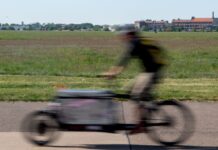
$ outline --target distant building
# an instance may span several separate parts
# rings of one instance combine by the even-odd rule
[[[218,24],[218,18],[214,18],[213,24],[217,26]]]
[[[214,27],[218,27],[218,18],[215,18],[214,11],[212,16],[213,20],[213,25]]]
[[[145,20],[135,21],[135,27],[143,31],[218,31],[218,18],[215,18],[214,12],[212,12],[212,17],[210,18],[197,18],[193,17],[190,19],[173,19],[171,23],[169,23],[168,21],[160,20],[162,21],[151,20],[149,19]]]
[[[23,31],[24,29],[24,27],[19,25],[13,25],[15,26],[11,26],[15,29],[13,30],[19,31]]]
[[[166,30],[169,26],[169,22],[168,21],[160,20],[162,21],[151,20],[147,19],[149,20],[141,21],[135,21],[135,27],[138,29],[150,31],[162,31]]]
[[[145,21],[135,21],[135,26],[137,29],[141,29],[142,27],[146,26],[146,25]]]
[[[184,30],[188,31],[193,30],[208,30],[212,29],[213,23],[213,19],[211,18],[198,18],[192,17],[192,19],[190,20],[183,20],[179,19],[175,20],[175,18],[172,22],[172,27],[176,29]]]
[[[197,31],[201,31],[204,30],[209,31],[213,30],[213,27],[217,25],[218,25],[218,19],[214,17],[214,11],[212,14],[212,18],[197,18],[193,17],[189,20],[179,19],[173,19],[172,22],[172,28],[178,30],[193,31],[193,30]]]
[[[120,30],[120,26],[118,25],[111,25],[110,27],[109,25],[109,29],[111,32],[115,32]]]

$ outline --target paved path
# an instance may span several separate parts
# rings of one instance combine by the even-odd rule
[[[126,150],[130,149],[129,142],[130,141],[132,149],[137,150],[186,150],[184,149],[193,150],[218,150],[218,103],[208,102],[210,103],[190,102],[185,102],[193,111],[195,115],[197,124],[196,131],[193,137],[188,141],[181,146],[171,148],[163,147],[153,142],[144,134],[142,134],[127,136],[124,134],[118,134],[96,133],[84,133],[78,132],[68,133],[64,133],[57,142],[48,147],[37,147],[30,144],[24,140],[19,132],[19,128],[21,121],[25,115],[34,110],[42,108],[45,106],[45,103],[26,103],[22,102],[14,103],[8,103],[2,102],[0,105],[0,150],[47,150],[51,150],[55,149],[60,150],[78,150],[82,149],[83,150],[87,149],[90,150],[94,149],[99,150]],[[131,114],[133,114],[134,105],[128,103],[124,103],[125,121],[129,122],[133,121],[135,117]]]

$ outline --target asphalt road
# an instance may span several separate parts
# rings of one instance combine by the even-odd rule
[[[70,149],[77,150],[82,150],[86,149],[90,150],[94,149],[99,150],[126,150],[130,149],[139,150],[186,150],[184,149],[193,150],[218,150],[218,102],[185,102],[186,105],[190,107],[194,114],[196,119],[196,126],[195,133],[190,139],[190,140],[184,143],[180,146],[174,147],[164,147],[157,144],[150,140],[148,136],[145,134],[130,135],[128,136],[124,133],[119,134],[97,133],[86,133],[78,132],[66,133],[68,132],[63,133],[59,140],[51,145],[47,147],[38,147],[30,144],[24,140],[20,132],[20,126],[21,122],[25,115],[32,111],[45,107],[46,103],[30,103],[18,102],[14,103],[0,102],[0,150],[14,150],[12,149],[21,150],[51,150],[55,149],[60,150],[66,150]],[[125,122],[134,122],[135,117],[134,114],[134,108],[135,106],[129,103],[124,103],[124,118]]]

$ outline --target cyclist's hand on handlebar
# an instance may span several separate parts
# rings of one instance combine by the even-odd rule
[[[112,72],[105,72],[103,73],[98,76],[103,77],[104,77],[108,79],[112,79],[116,78],[117,74]]]

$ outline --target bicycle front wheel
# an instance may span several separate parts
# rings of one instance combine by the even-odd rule
[[[41,146],[45,145],[52,142],[57,139],[57,138],[59,135],[59,125],[54,117],[53,117],[49,114],[41,112],[34,112],[30,114],[23,120],[22,125],[23,126],[21,126],[24,137],[29,141],[34,144]]]
[[[151,111],[150,116],[149,122],[150,124],[149,130],[150,132],[148,133],[153,140],[159,143],[169,146],[175,145],[181,143],[185,141],[193,134],[194,130],[194,117],[191,111],[185,105],[175,101],[162,101],[164,102],[159,102],[157,103],[158,109],[154,110]]]

